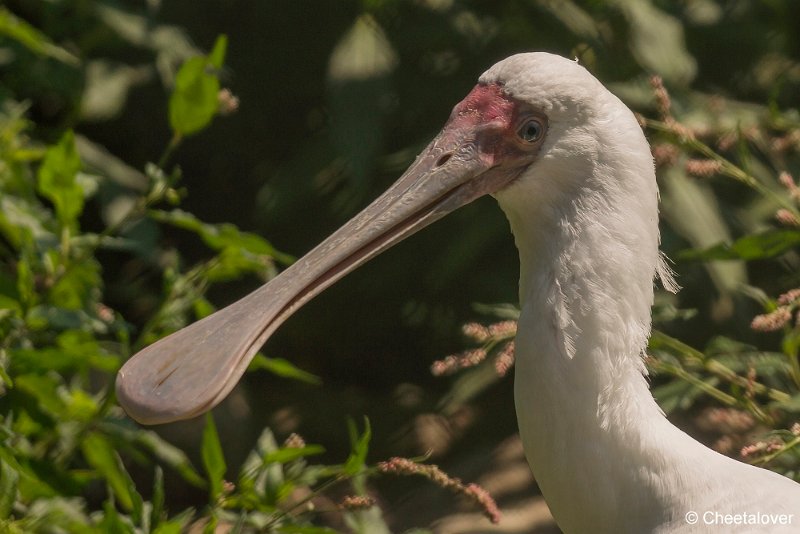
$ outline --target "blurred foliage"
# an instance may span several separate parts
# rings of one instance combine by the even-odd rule
[[[517,259],[505,220],[491,202],[476,202],[344,281],[291,320],[255,360],[245,384],[216,420],[155,432],[135,426],[113,403],[115,369],[134,351],[243,294],[324,237],[396,177],[437,130],[483,69],[511,53],[539,48],[578,58],[630,106],[645,116],[662,190],[663,248],[674,260],[683,290],[676,297],[660,292],[653,312],[658,329],[650,346],[655,395],[668,414],[689,417],[700,437],[728,455],[740,453],[797,479],[800,449],[793,427],[800,411],[796,298],[789,291],[800,286],[795,178],[800,175],[800,42],[796,30],[800,4],[787,0],[580,1],[334,0],[208,2],[174,1],[9,0],[0,7],[0,373],[0,528],[21,532],[176,532],[189,528],[211,531],[217,524],[279,532],[402,531],[420,523],[384,505],[342,510],[334,502],[346,495],[403,494],[375,479],[379,469],[367,458],[428,453],[447,464],[461,452],[490,447],[515,430],[509,383],[496,372],[509,366],[509,331],[497,328],[479,342],[491,364],[463,370],[451,380],[435,380],[427,373],[431,360],[463,343],[456,328],[474,316],[473,302],[507,302],[516,299]],[[346,414],[368,414],[374,426],[348,434],[341,429]],[[239,97],[239,112],[219,120],[225,86]],[[659,74],[670,94],[669,105],[654,96],[651,74]],[[278,439],[299,430],[326,448]],[[510,322],[514,308],[491,306],[477,309]],[[448,431],[431,438],[421,423],[443,420]],[[730,425],[737,413],[749,417],[750,424]],[[395,443],[399,428],[413,436]]]

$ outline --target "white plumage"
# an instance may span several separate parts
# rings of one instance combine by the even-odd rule
[[[510,222],[521,259],[520,301],[522,309],[516,344],[515,398],[521,436],[533,473],[559,526],[567,533],[726,532],[800,532],[800,485],[769,471],[738,462],[705,447],[668,422],[648,390],[642,358],[650,331],[654,276],[660,276],[669,289],[675,286],[658,250],[657,186],[649,146],[633,114],[579,64],[554,55],[537,53],[514,56],[492,67],[480,80],[502,83],[509,94],[544,110],[549,120],[549,132],[538,158],[515,183],[495,195]],[[793,525],[705,525],[704,512],[727,514],[795,514]],[[697,525],[687,523],[688,512],[699,513]]]
[[[523,445],[534,475],[560,527],[567,533],[733,532],[800,532],[800,485],[777,474],[732,460],[708,449],[669,423],[649,392],[642,358],[650,331],[655,276],[670,290],[675,284],[659,252],[658,195],[652,158],[645,138],[631,111],[577,63],[545,52],[512,56],[489,69],[472,92],[455,108],[443,130],[392,187],[345,226],[271,282],[241,300],[141,351],[121,369],[117,382],[118,399],[132,417],[150,424],[192,417],[213,407],[233,388],[254,354],[286,317],[331,283],[388,247],[478,196],[493,193],[508,217],[520,255],[520,317],[516,347],[515,399]],[[761,514],[778,519],[782,513],[791,524],[707,525],[708,514]]]

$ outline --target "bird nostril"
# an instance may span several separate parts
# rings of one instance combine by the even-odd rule
[[[451,158],[453,154],[451,153],[445,153],[438,159],[435,165],[437,167],[439,167],[443,165]]]

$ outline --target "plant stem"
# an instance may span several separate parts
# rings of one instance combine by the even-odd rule
[[[736,398],[728,394],[709,384],[700,378],[695,376],[677,365],[670,364],[654,358],[650,360],[649,364],[657,373],[659,371],[668,373],[694,385],[705,393],[715,398],[721,402],[729,406],[735,406],[739,404]]]
[[[171,156],[178,147],[183,140],[183,136],[177,132],[173,132],[173,135],[159,160],[157,164],[159,168],[164,169]]]
[[[689,148],[721,164],[723,174],[740,182],[759,192],[764,196],[772,199],[800,220],[800,211],[790,199],[777,193],[766,186],[753,176],[742,169],[701,141],[693,137],[687,137],[676,132],[674,127],[667,122],[651,119],[645,119],[645,125],[652,129],[673,135],[681,145]]]
[[[789,402],[792,398],[790,394],[767,386],[759,382],[751,381],[744,377],[739,375],[723,364],[715,360],[709,360],[705,366],[707,370],[723,379],[742,387],[749,388],[755,393],[762,394],[766,394],[771,400],[782,403]]]
[[[755,463],[765,464],[771,461],[780,455],[785,453],[797,446],[800,445],[800,435],[792,440],[785,443],[782,447],[777,450],[758,459]]]

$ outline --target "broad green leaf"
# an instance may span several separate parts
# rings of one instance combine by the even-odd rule
[[[134,510],[135,499],[141,511],[141,498],[136,491],[130,476],[125,469],[120,458],[115,449],[105,436],[97,432],[92,431],[85,436],[81,444],[81,449],[87,461],[107,483],[121,506],[128,511]]]
[[[17,263],[16,268],[16,289],[19,296],[19,300],[22,305],[27,308],[33,306],[37,300],[37,294],[34,279],[33,271],[31,264],[30,254],[24,254]]]
[[[323,454],[325,451],[324,447],[317,445],[309,445],[300,448],[290,447],[285,447],[275,451],[266,454],[263,459],[263,463],[266,464],[278,463],[283,464],[302,458],[315,455]]]
[[[681,252],[678,257],[682,260],[728,260],[732,259],[755,260],[773,258],[787,251],[800,245],[800,231],[796,230],[781,229],[768,231],[743,237],[735,241],[731,244],[721,243],[709,248],[698,250],[686,250]]]
[[[627,38],[631,51],[639,63],[647,70],[659,73],[663,78],[674,83],[688,84],[695,77],[697,70],[697,63],[686,47],[683,25],[680,20],[655,6],[651,0],[614,0],[610,3],[617,6],[629,21],[628,29],[630,34]]]
[[[19,301],[14,298],[4,295],[0,295],[0,310],[7,310],[13,312],[15,315],[20,313],[22,310]]]
[[[67,409],[67,416],[72,420],[84,422],[89,422],[97,415],[99,408],[97,401],[87,392],[81,389],[76,388],[69,394]]]
[[[133,429],[127,425],[104,422],[101,427],[103,431],[118,440],[135,445],[142,448],[164,465],[168,466],[176,471],[188,482],[199,488],[205,487],[206,483],[193,466],[185,453],[159,436],[156,432],[147,430]]]
[[[131,524],[126,523],[117,511],[115,504],[112,498],[108,498],[103,504],[104,514],[99,526],[102,532],[110,534],[134,534],[134,530]]]
[[[216,40],[212,50],[208,57],[209,63],[214,66],[217,70],[221,69],[223,66],[227,48],[227,36],[223,34],[219,36]]]
[[[151,502],[152,502],[152,506],[150,514],[150,522],[151,528],[157,528],[162,522],[162,515],[164,512],[164,506],[165,496],[163,471],[159,465],[156,465],[154,473],[153,492]]]
[[[75,144],[73,131],[67,130],[58,143],[47,150],[44,160],[38,172],[38,189],[40,193],[54,204],[58,219],[63,226],[72,226],[83,211],[84,192],[76,179],[81,167],[81,162]]]
[[[0,230],[6,238],[18,248],[29,246],[33,242],[42,244],[46,246],[55,246],[59,240],[53,232],[53,224],[54,218],[51,211],[46,209],[39,203],[18,196],[4,195],[0,199]]]
[[[253,273],[258,275],[265,281],[272,278],[277,273],[269,256],[255,256],[242,248],[224,248],[209,265],[205,275],[208,281],[214,283],[235,280],[248,273]]]
[[[297,367],[287,360],[280,358],[270,358],[259,353],[253,359],[248,367],[248,371],[253,371],[262,369],[281,377],[293,379],[315,385],[323,383],[319,377]]]
[[[32,307],[25,316],[25,322],[27,327],[32,331],[48,330],[52,331],[69,330],[79,330],[87,328],[89,317],[85,311],[81,310],[71,310],[55,306],[45,305],[43,304]]]
[[[221,86],[216,72],[222,67],[224,59],[227,39],[223,34],[217,40],[210,56],[201,56],[190,58],[182,65],[175,78],[175,85],[169,101],[169,114],[171,127],[176,134],[183,136],[195,133],[205,128],[210,122],[218,110],[218,94]]]
[[[294,258],[275,249],[267,240],[256,234],[239,230],[236,226],[228,223],[215,225],[202,222],[192,214],[179,209],[169,211],[153,210],[149,212],[150,216],[157,221],[178,227],[196,234],[212,249],[220,252],[226,249],[242,249],[252,254],[272,257],[285,264],[293,263]]]
[[[778,407],[783,410],[793,413],[797,413],[800,414],[800,392],[791,398],[788,402],[780,403],[775,403],[774,406]]]
[[[355,422],[348,419],[348,429],[350,434],[351,446],[351,452],[347,460],[344,465],[344,474],[352,476],[361,472],[365,466],[369,445],[371,438],[371,426],[368,418],[364,417],[364,431],[359,435]]]
[[[70,310],[86,309],[97,296],[98,290],[103,287],[99,263],[92,259],[86,259],[79,262],[74,262],[64,267],[64,273],[58,277],[48,293],[48,300],[51,305]]]
[[[19,479],[19,473],[10,465],[7,462],[0,460],[0,520],[8,518],[12,511],[17,495],[17,487]]]
[[[746,373],[750,368],[754,369],[759,377],[772,376],[778,377],[789,376],[791,369],[790,361],[783,353],[764,351],[753,346],[724,336],[716,336],[710,340],[704,351],[707,356],[719,362],[731,370],[738,373]]]
[[[262,431],[253,450],[248,455],[241,467],[238,481],[238,485],[242,490],[256,495],[265,502],[273,505],[277,502],[279,489],[285,486],[285,479],[281,464],[265,464],[263,458],[279,450],[278,446],[273,433],[269,427],[265,427]]]
[[[0,381],[2,381],[2,389],[10,389],[14,387],[14,383],[5,366],[7,365],[6,359],[6,355],[4,349],[0,349]]]
[[[661,210],[664,218],[676,232],[684,238],[695,248],[705,248],[720,242],[732,240],[728,224],[723,214],[723,208],[710,185],[690,177],[686,174],[681,166],[677,165],[666,169],[660,174]],[[704,265],[717,289],[724,295],[738,290],[747,281],[747,271],[743,262],[731,261],[727,262],[709,262]]]
[[[61,378],[55,378],[54,372],[47,374],[29,374],[19,375],[15,377],[15,389],[21,391],[25,392],[35,398],[40,409],[56,419],[65,415],[66,408],[63,399],[57,394],[57,389],[61,384]]]
[[[166,441],[153,431],[136,432],[136,442],[144,447],[161,462],[175,470],[188,482],[198,487],[205,487],[205,482],[195,469],[185,452]]]
[[[94,368],[109,372],[115,371],[119,366],[119,357],[108,353],[87,333],[74,330],[69,330],[58,335],[55,341],[55,345],[39,349],[19,349],[11,350],[12,360],[12,367],[16,373],[38,372],[43,373],[51,370],[62,372],[67,372],[82,369]]]
[[[600,24],[593,18],[591,14],[571,0],[563,0],[554,2],[550,0],[536,0],[537,7],[544,10],[551,16],[559,21],[563,25],[573,34],[586,38],[593,39],[597,39],[600,35]]]
[[[21,44],[33,52],[40,55],[48,56],[70,65],[80,65],[80,60],[75,56],[64,49],[53,44],[48,37],[24,21],[11,14],[6,7],[0,7],[0,35],[7,37]]]
[[[193,307],[195,316],[200,319],[212,314],[216,309],[210,301],[204,297],[200,297],[193,301]]]
[[[221,495],[223,482],[226,470],[226,465],[221,445],[215,424],[212,416],[209,412],[206,416],[206,424],[203,432],[201,452],[204,467],[208,476],[210,488],[210,498],[213,503]]]
[[[160,523],[152,532],[154,534],[180,534],[182,533],[186,523],[185,521],[172,520]]]
[[[212,512],[207,519],[205,525],[203,529],[203,534],[216,534],[217,528],[219,521],[216,512],[212,511]]]
[[[474,303],[472,307],[477,313],[494,316],[501,319],[518,320],[520,315],[520,310],[518,306],[514,304],[490,304]]]
[[[84,510],[85,503],[81,499],[57,496],[52,498],[38,499],[27,509],[26,518],[30,525],[53,527],[61,528],[40,528],[33,532],[66,532],[70,533],[83,532],[89,532],[89,534],[99,534],[96,529],[89,530],[90,520]]]

